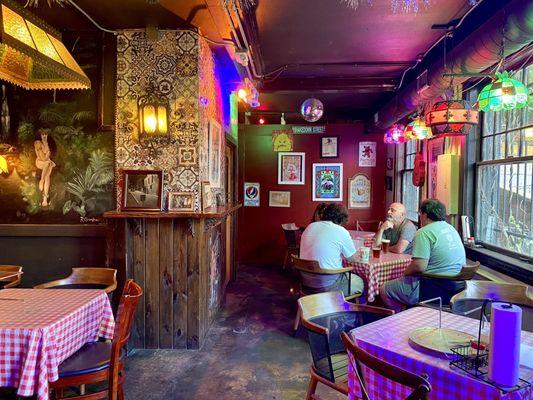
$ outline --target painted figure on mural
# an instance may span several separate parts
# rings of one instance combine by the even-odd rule
[[[48,141],[48,136],[50,129],[39,128],[40,140],[34,141],[34,146],[36,155],[36,159],[35,163],[37,168],[42,170],[39,185],[39,189],[42,194],[42,200],[41,205],[45,207],[50,205],[49,200],[50,179],[52,171],[56,164],[50,159],[51,153]]]

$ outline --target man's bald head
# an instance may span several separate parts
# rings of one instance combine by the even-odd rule
[[[387,218],[391,220],[392,221],[394,225],[398,225],[402,223],[405,218],[406,214],[406,208],[402,203],[396,202],[390,205],[388,210],[387,213]]]

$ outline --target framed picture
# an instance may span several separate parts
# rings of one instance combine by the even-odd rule
[[[272,143],[274,152],[291,152],[293,149],[293,133],[291,129],[286,129],[284,130],[274,130],[272,134]]]
[[[301,152],[278,152],[278,184],[289,185],[305,185],[305,153]]]
[[[321,137],[321,143],[320,158],[338,158],[338,136],[329,136],[327,137]]]
[[[359,142],[359,167],[376,167],[376,142]]]
[[[244,182],[244,206],[259,207],[260,205],[260,184],[256,183]]]
[[[342,201],[343,191],[342,192],[343,172],[343,163],[315,163],[313,166],[313,201]]]
[[[221,125],[216,121],[212,119],[209,121],[208,142],[209,172],[209,181],[212,188],[219,188],[221,183],[221,165],[222,143],[223,142]]]
[[[437,160],[438,156],[444,153],[444,138],[434,138],[427,141],[427,152],[428,156],[427,165],[427,194],[428,198],[432,198],[436,196],[437,182]]]
[[[169,211],[194,211],[194,192],[170,192],[168,196],[168,205]]]
[[[202,191],[202,210],[206,210],[212,206],[212,200],[211,185],[209,181],[203,181],[201,185]]]
[[[123,170],[123,189],[122,210],[161,211],[163,173],[159,170]]]
[[[365,174],[357,174],[348,179],[348,208],[350,209],[371,208],[371,182],[369,177]]]
[[[269,206],[272,207],[290,207],[290,192],[288,191],[270,191],[269,194]]]

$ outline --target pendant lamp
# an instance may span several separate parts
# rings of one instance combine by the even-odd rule
[[[421,140],[431,138],[433,135],[431,130],[420,117],[416,117],[412,122],[407,125],[404,132],[406,139],[410,139]]]
[[[525,107],[528,103],[528,89],[523,83],[517,80],[510,78],[507,71],[502,72],[504,73],[496,73],[497,80],[486,85],[478,95],[478,101],[479,109],[486,112],[489,111],[496,111],[517,109]]]
[[[400,144],[406,142],[406,138],[404,134],[405,129],[404,125],[398,124],[394,124],[385,132],[384,137],[384,143],[389,144]]]
[[[426,125],[430,127],[434,135],[449,136],[462,135],[467,134],[471,127],[479,123],[479,112],[473,109],[467,101],[452,99],[435,103],[430,112],[426,114],[425,119]]]

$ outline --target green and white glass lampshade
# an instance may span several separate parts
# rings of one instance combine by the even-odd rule
[[[485,86],[479,94],[478,97],[478,101],[479,109],[483,111],[496,111],[517,109],[525,107],[528,103],[528,89],[523,83],[508,76],[508,72],[504,71],[503,73],[497,73],[497,80]]]

